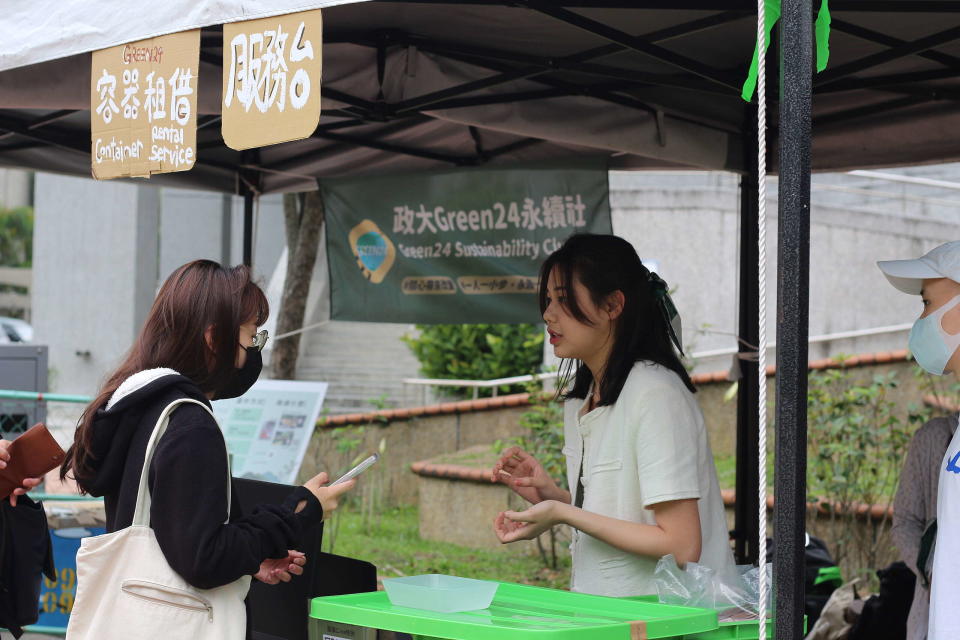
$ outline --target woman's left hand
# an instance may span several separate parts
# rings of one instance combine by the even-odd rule
[[[262,562],[259,570],[253,577],[267,584],[274,585],[280,582],[289,582],[293,575],[301,575],[303,572],[303,566],[306,562],[305,554],[299,551],[289,549],[287,558],[273,559],[267,559]]]
[[[18,497],[27,493],[27,491],[37,486],[42,482],[43,478],[25,478],[22,482],[22,486],[17,488],[10,494],[9,499],[11,506],[16,506]],[[10,457],[8,449],[12,443],[7,440],[0,439],[0,469],[6,468]]]
[[[545,500],[521,512],[510,511],[502,512],[496,518],[494,524],[494,530],[500,542],[505,544],[521,540],[530,540],[535,538],[560,522],[558,511],[561,506],[556,500]]]

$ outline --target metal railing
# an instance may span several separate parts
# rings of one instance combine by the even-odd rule
[[[0,400],[16,400],[38,402],[57,402],[83,404],[88,404],[94,399],[89,396],[69,394],[63,394],[8,390],[0,390]],[[103,498],[72,494],[52,494],[39,491],[39,487],[28,494],[35,500],[65,502],[102,502]],[[27,629],[40,633],[40,627],[32,626]],[[62,633],[63,629],[57,632]]]
[[[556,378],[559,372],[548,372],[485,380],[426,379],[422,378],[406,378],[401,381],[405,384],[420,385],[427,387],[435,386],[440,387],[468,387],[473,388],[473,399],[477,399],[481,388],[493,388],[492,395],[496,398],[499,386],[506,386]]]
[[[28,405],[35,406],[50,401],[88,404],[93,398],[80,395],[37,393],[32,391],[0,390],[0,402],[4,401],[0,407],[0,434],[9,437],[25,432],[31,425],[33,421],[29,409],[21,409]]]
[[[0,399],[22,400],[38,402],[59,402],[89,404],[94,399],[90,396],[78,395],[49,393],[25,391],[4,390],[0,390]]]
[[[492,395],[496,398],[499,386],[529,383],[538,380],[552,379],[557,377],[558,371],[547,372],[486,380],[430,379],[426,378],[406,378],[401,381],[405,384],[425,386],[425,395],[428,387],[463,387],[472,388],[472,399],[478,399],[480,389],[493,387]],[[810,336],[808,342],[814,344],[846,339],[898,333],[910,330],[912,323],[840,332]],[[731,356],[739,352],[738,347],[727,348],[695,352],[690,355],[691,360],[724,356]],[[720,333],[737,337],[733,333],[704,330],[699,333]],[[766,350],[775,349],[777,341],[768,341]]]
[[[496,398],[499,387],[557,378],[558,372],[552,371],[541,373],[515,376],[485,380],[436,379],[428,378],[403,378],[402,383],[412,385],[423,386],[425,390],[431,387],[465,387],[473,389],[472,394],[473,400],[478,398],[480,389],[493,388],[492,395]],[[813,344],[845,339],[882,335],[907,331],[911,328],[913,324],[899,324],[865,329],[810,336],[809,343]],[[6,399],[44,402],[89,403],[94,399],[90,396],[5,390],[0,390],[0,399]],[[690,357],[694,360],[731,355],[738,353],[736,346],[722,349],[708,350],[692,353]],[[733,336],[724,332],[703,330],[699,333],[720,333]],[[776,341],[768,342],[768,350],[776,347]]]

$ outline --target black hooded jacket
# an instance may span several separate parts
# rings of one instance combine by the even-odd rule
[[[282,505],[261,505],[248,514],[240,514],[237,500],[231,500],[229,523],[223,524],[227,516],[227,453],[222,433],[212,416],[203,408],[189,402],[172,410],[167,429],[156,447],[148,475],[151,500],[151,525],[168,564],[191,585],[202,589],[218,587],[257,572],[263,559],[286,557],[288,549],[297,549],[303,529],[322,520],[322,509],[316,497],[304,487],[297,487]],[[109,533],[132,525],[139,479],[150,435],[163,409],[175,399],[190,398],[211,404],[193,381],[169,369],[154,369],[135,374],[121,385],[106,406],[97,412],[93,425],[92,450],[96,472],[92,477],[78,477],[79,484],[92,495],[104,497]],[[295,514],[296,504],[305,499],[306,507]]]

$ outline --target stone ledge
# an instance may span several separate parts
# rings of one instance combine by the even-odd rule
[[[952,412],[956,412],[960,411],[960,404],[957,403],[955,399],[942,397],[934,395],[927,395],[923,397],[924,403],[929,406]]]
[[[505,408],[525,406],[529,405],[529,393],[521,393],[489,398],[444,403],[419,407],[381,410],[379,411],[332,416],[318,420],[318,426],[322,428],[332,428],[354,424],[385,422],[396,420],[402,420],[424,416],[446,415]]]
[[[855,503],[849,509],[862,519],[869,518],[874,521],[888,520],[892,519],[894,512],[892,506],[886,507],[877,504],[871,505]],[[834,509],[841,513],[842,511],[837,503],[832,504],[827,501],[821,501],[814,503],[807,503],[807,510],[811,512],[815,511],[820,515],[827,515]],[[734,507],[736,500],[736,492],[732,489],[725,489],[720,492],[725,507]],[[767,508],[773,510],[775,503],[774,495],[767,494]]]
[[[499,484],[491,480],[488,470],[453,464],[436,464],[426,461],[411,463],[411,471],[419,476],[472,482],[486,485]]]
[[[530,402],[528,392],[488,398],[451,402],[419,407],[381,410],[372,412],[347,414],[318,419],[317,428],[328,429],[356,424],[383,423],[425,416],[448,415],[515,407],[528,406]],[[837,368],[849,368],[908,361],[909,357],[908,350],[901,350],[863,354],[848,358],[842,361],[830,358],[816,360],[809,362],[809,370],[823,370]],[[691,375],[694,385],[731,382],[728,370]],[[775,376],[776,371],[775,364],[767,367],[767,377]]]

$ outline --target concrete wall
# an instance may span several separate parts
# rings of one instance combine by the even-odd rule
[[[35,216],[32,316],[36,342],[50,346],[50,391],[64,393],[92,395],[130,347],[147,314],[160,285],[175,268],[193,259],[206,258],[230,264],[242,262],[243,199],[206,192],[153,187],[149,182],[98,181],[37,172],[35,180]],[[254,275],[263,285],[267,284],[285,243],[281,196],[264,196],[255,220]],[[83,405],[51,404],[49,419],[61,442],[68,444]],[[0,173],[0,188],[5,177]]]
[[[451,415],[436,415],[385,423],[360,424],[335,429],[323,428],[315,432],[297,481],[303,481],[324,470],[334,475],[347,470],[360,453],[376,451],[382,439],[386,442],[382,466],[385,470],[384,492],[388,503],[415,503],[417,499],[417,477],[409,470],[410,464],[481,445],[491,446],[498,440],[505,441],[526,432],[519,425],[520,417],[529,407],[513,407]],[[725,382],[700,385],[697,399],[703,413],[712,449],[716,457],[731,458],[736,452],[736,401],[723,399],[731,384]],[[902,409],[901,418],[906,419],[908,405],[920,403],[926,391],[914,375],[912,363],[900,363],[855,367],[850,370],[852,381],[867,384],[876,376],[895,371],[899,385],[887,394],[887,399]],[[771,400],[768,419],[772,430],[776,379],[768,378],[768,396]],[[732,484],[722,489],[733,489]]]
[[[920,313],[919,300],[893,289],[875,266],[876,260],[918,256],[942,242],[959,237],[957,202],[951,210],[927,188],[863,179],[839,173],[813,177],[811,224],[810,336],[909,323]],[[643,259],[657,262],[663,278],[676,290],[674,298],[683,317],[684,341],[689,351],[698,352],[735,347],[733,334],[738,326],[739,187],[736,176],[722,173],[673,172],[612,172],[610,180],[614,231],[632,242]],[[841,354],[905,348],[907,331],[810,345],[811,360]],[[767,340],[776,339],[776,178],[771,178],[768,185],[767,298]],[[730,356],[698,359],[695,370],[706,372],[730,367]],[[960,174],[957,164],[936,168],[917,168],[912,173],[933,172],[942,178]]]
[[[240,197],[202,191],[165,188],[160,190],[162,206],[160,233],[160,260],[159,277],[160,283],[176,268],[189,261],[204,258],[232,265],[242,263],[243,201]],[[254,275],[265,288],[276,266],[285,245],[285,235],[281,195],[271,195],[260,198],[259,210],[255,209]]]
[[[162,206],[160,230],[160,255],[158,280],[162,280],[178,267],[189,261],[202,258],[230,264],[232,256],[232,212],[231,197],[216,193],[165,188],[160,190]]]
[[[33,204],[33,171],[0,168],[0,208],[15,208],[23,206],[29,206]]]
[[[324,470],[335,476],[349,469],[353,460],[362,453],[378,451],[381,440],[385,440],[384,456],[378,466],[384,470],[384,495],[389,504],[412,504],[417,502],[417,477],[410,470],[410,464],[477,445],[491,445],[498,440],[505,440],[522,433],[518,420],[525,408],[510,408],[499,410],[417,418],[389,423],[375,423],[336,429],[321,429],[314,434],[297,481],[301,482]]]
[[[160,211],[158,192],[153,187],[117,182],[99,182],[87,179],[37,173],[34,258],[33,315],[36,342],[50,346],[51,391],[80,394],[94,394],[103,376],[116,364],[129,347],[153,300],[157,277],[157,239]]]
[[[422,539],[448,542],[466,547],[492,549],[508,554],[537,554],[535,541],[520,541],[514,544],[502,545],[493,530],[493,519],[498,513],[508,510],[524,510],[528,504],[509,488],[501,484],[480,484],[471,482],[419,476],[419,534]],[[566,553],[568,545],[559,545]]]

